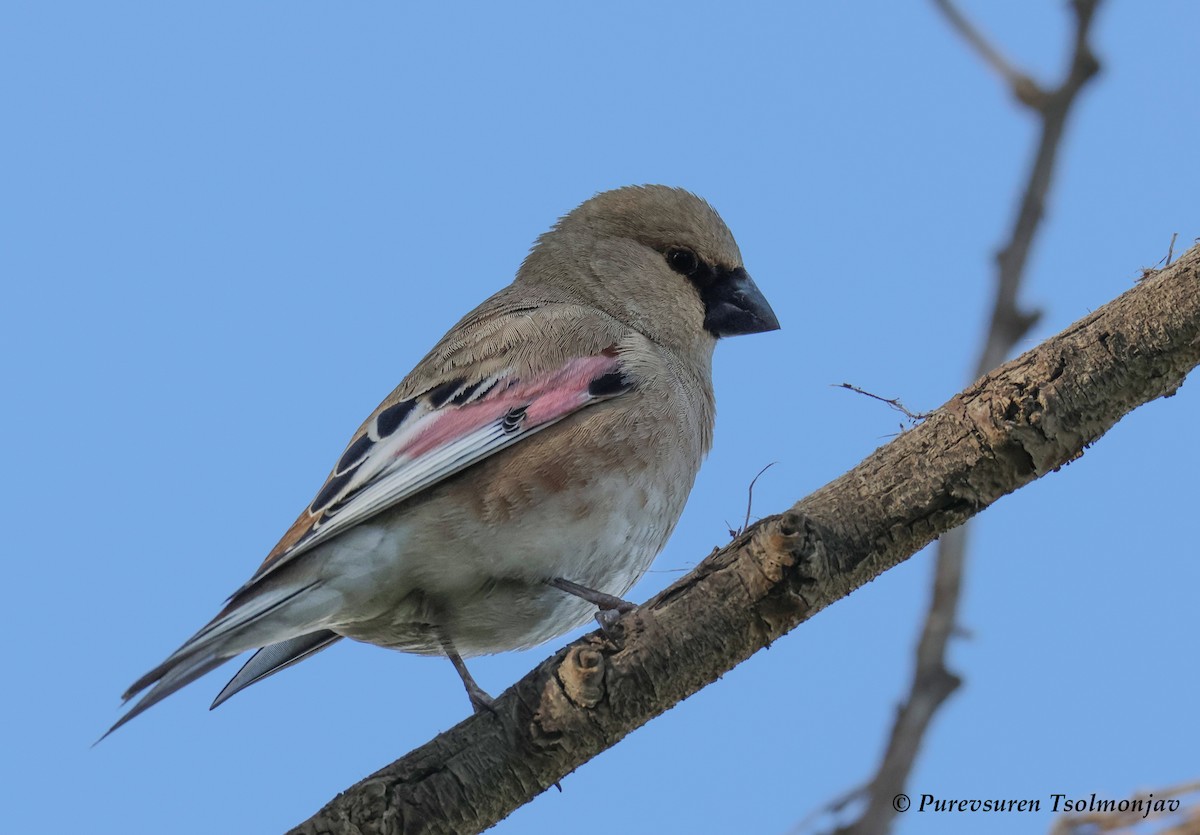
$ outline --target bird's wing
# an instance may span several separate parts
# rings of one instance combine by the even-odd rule
[[[380,410],[350,443],[320,492],[248,582],[235,596],[287,562],[385,510],[586,407],[618,396],[631,389],[615,345],[594,355],[571,358],[552,370],[523,378],[513,371],[499,371],[475,380],[460,376]]]

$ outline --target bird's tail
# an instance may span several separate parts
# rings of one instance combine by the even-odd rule
[[[327,630],[322,630],[269,645],[258,650],[229,682],[212,703],[209,709],[214,709],[240,691],[326,648],[342,638],[340,634]]]
[[[242,652],[284,642],[302,641],[323,630],[336,606],[338,595],[317,579],[301,584],[282,582],[279,577],[275,582],[253,586],[235,595],[217,616],[159,665],[132,684],[122,697],[126,703],[143,691],[147,691],[97,742],[168,696]],[[261,670],[256,668],[250,677],[239,674],[218,699],[218,703],[242,688],[329,645],[337,636],[316,646],[305,644],[304,649]]]

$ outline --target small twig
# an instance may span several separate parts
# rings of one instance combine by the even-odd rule
[[[749,484],[748,489],[747,507],[743,525],[739,534],[749,528],[753,497],[753,490],[756,483],[761,476],[769,469],[778,462],[771,462],[762,468]]]
[[[831,384],[835,387],[846,389],[879,401],[889,405],[896,410],[902,413],[912,421],[918,423],[928,418],[931,413],[925,412],[912,412],[897,398],[886,398],[875,394],[849,383]]]
[[[1152,267],[1144,267],[1140,268],[1141,274],[1135,281],[1139,283],[1153,276],[1170,265],[1173,260],[1173,251],[1176,240],[1178,236],[1177,232],[1172,234],[1171,240],[1169,244],[1168,252],[1165,257],[1161,259]]]
[[[753,490],[755,485],[758,480],[764,473],[778,462],[771,462],[762,468],[758,473],[751,481],[748,487],[747,507],[743,524],[740,529],[734,530],[726,520],[725,524],[732,539],[736,538],[746,531],[749,527],[753,498]]]
[[[1014,67],[965,17],[950,0],[934,0],[935,4],[948,21],[980,56],[1008,85],[1016,98],[1022,103],[1035,109],[1041,109],[1046,98],[1046,94],[1032,78]]]

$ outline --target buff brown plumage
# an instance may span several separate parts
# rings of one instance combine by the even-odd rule
[[[621,598],[644,573],[672,532],[712,439],[715,410],[710,361],[717,338],[777,329],[776,316],[745,270],[734,237],[708,203],[681,189],[645,185],[604,192],[583,203],[540,237],[513,282],[463,317],[360,426],[317,495],[247,583],[235,592],[221,612],[166,660],[132,685],[125,699],[147,692],[108,732],[237,654],[258,650],[213,703],[346,637],[409,652],[444,655],[454,662],[477,710],[490,700],[471,679],[461,658],[539,644],[586,622],[598,611],[612,613],[630,607]]]

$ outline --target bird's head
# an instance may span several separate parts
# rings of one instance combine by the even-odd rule
[[[539,240],[516,279],[566,290],[668,347],[689,347],[699,340],[770,331],[780,328],[776,315],[743,266],[740,250],[727,226],[707,202],[685,190],[657,185],[626,187],[598,194],[565,216]]]

